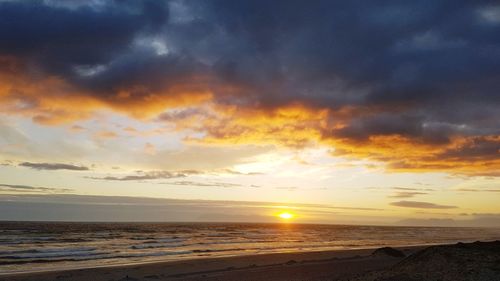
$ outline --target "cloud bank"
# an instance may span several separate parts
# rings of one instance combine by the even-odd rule
[[[154,180],[162,179],[183,178],[189,175],[194,175],[202,173],[201,171],[191,170],[187,170],[183,171],[137,171],[134,175],[114,176],[92,177],[88,178],[97,180],[118,181],[133,181]]]
[[[450,209],[459,208],[456,206],[442,205],[433,203],[416,201],[396,201],[398,202],[394,202],[390,203],[390,205],[400,207],[414,208],[427,209]]]
[[[84,171],[91,170],[87,167],[83,166],[79,166],[71,164],[59,163],[40,163],[24,162],[19,164],[19,166],[26,167],[38,170],[65,170],[80,171]]]
[[[4,193],[40,193],[44,194],[57,193],[64,193],[72,191],[72,189],[61,188],[43,187],[27,185],[20,185],[6,184],[0,183],[0,191]]]

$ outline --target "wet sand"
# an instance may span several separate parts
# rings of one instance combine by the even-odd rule
[[[372,255],[375,249],[363,249],[361,250],[348,250],[270,254],[217,258],[207,258],[170,262],[160,262],[143,264],[70,270],[6,275],[0,275],[0,281],[51,281],[55,280],[96,281],[171,280],[208,281],[245,280],[267,280],[271,281],[288,280],[332,280],[356,276],[364,272],[384,269],[392,266],[403,260],[403,257],[396,257],[385,254],[378,254]],[[425,247],[406,247],[400,248],[407,256]]]

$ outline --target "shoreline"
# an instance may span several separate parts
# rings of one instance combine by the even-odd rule
[[[229,259],[242,257],[252,257],[280,255],[294,255],[309,254],[313,255],[318,254],[345,254],[353,253],[358,251],[363,252],[373,251],[380,248],[387,247],[398,249],[410,249],[417,248],[422,249],[430,246],[447,245],[451,245],[454,243],[427,243],[429,244],[407,245],[385,245],[370,247],[365,247],[346,249],[311,250],[297,251],[262,253],[239,254],[223,256],[200,256],[186,257],[174,260],[158,260],[146,261],[130,262],[101,265],[94,265],[57,268],[55,269],[35,269],[31,271],[13,271],[4,273],[0,272],[0,277],[29,274],[35,274],[51,272],[57,272],[77,270],[82,270],[98,268],[105,268],[110,267],[110,268],[148,265],[153,264],[158,264],[182,262],[197,261],[217,259]],[[474,241],[463,242],[465,243],[469,243]]]
[[[217,256],[195,256],[169,260],[168,259],[162,260],[161,259],[148,261],[129,262],[101,265],[87,265],[66,267],[45,269],[36,269],[29,271],[12,271],[4,273],[0,272],[0,281],[2,277],[11,276],[31,274],[38,274],[52,272],[56,272],[102,268],[110,268],[123,267],[170,263],[205,260],[218,259],[229,259],[233,258],[274,255],[315,254],[327,253],[331,254],[344,253],[342,252],[348,253],[358,251],[373,251],[380,248],[387,247],[398,249],[410,249],[417,248],[422,249],[430,246],[451,245],[459,242],[451,242],[449,243],[429,243],[421,244],[399,245],[382,245],[370,247],[364,247],[345,249],[310,250],[298,251],[262,253],[255,253],[241,254]],[[469,241],[459,241],[463,243],[471,243],[475,241]],[[491,240],[482,240],[486,242]]]
[[[500,264],[495,263],[500,257],[500,241],[496,240],[486,242],[477,242],[468,243],[458,242],[453,244],[447,243],[428,245],[420,245],[354,249],[256,254],[222,257],[208,257],[171,261],[160,261],[88,268],[18,273],[11,273],[0,275],[0,281],[143,281],[159,280],[172,281],[252,281],[256,280],[279,281],[392,281],[396,280],[403,281],[428,280],[459,281],[474,280],[483,281],[500,280]]]
[[[294,265],[314,265],[347,261],[355,262],[355,260],[362,261],[370,258],[372,253],[381,247],[372,247],[370,248],[329,250],[321,251],[305,251],[277,253],[254,254],[219,257],[201,257],[170,261],[156,261],[136,263],[109,265],[77,268],[8,273],[0,274],[0,281],[12,281],[73,280],[146,280],[150,279],[165,280],[185,280],[182,278],[195,278],[199,275],[216,274],[249,270],[262,270]],[[410,254],[431,245],[412,245],[410,246],[395,246],[395,248]],[[386,265],[395,259],[382,257],[377,261]],[[144,273],[141,279],[130,277],[139,273]],[[124,275],[115,277],[119,279],[108,278],[113,275]]]

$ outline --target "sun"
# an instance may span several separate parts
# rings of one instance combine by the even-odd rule
[[[278,218],[279,216],[280,218],[285,220],[289,220],[295,217],[295,215],[289,212],[282,212],[278,214]]]

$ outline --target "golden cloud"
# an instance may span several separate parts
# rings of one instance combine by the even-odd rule
[[[34,122],[46,125],[56,125],[89,118],[99,110],[112,110],[126,114],[139,119],[149,118],[158,114],[166,109],[196,104],[208,101],[212,98],[212,92],[202,89],[194,82],[198,78],[193,78],[192,83],[182,82],[156,92],[148,91],[140,86],[123,89],[118,88],[104,95],[98,95],[88,90],[81,89],[56,76],[49,76],[37,75],[36,70],[30,71],[29,67],[11,57],[0,57],[0,107],[5,114],[14,114],[32,118]]]
[[[308,145],[325,145],[332,148],[331,152],[333,156],[355,159],[365,159],[385,164],[386,170],[396,172],[443,172],[473,176],[500,176],[500,150],[500,136],[455,136],[448,142],[438,143],[428,142],[420,138],[414,138],[398,134],[382,135],[374,135],[362,140],[335,136],[331,131],[345,126],[344,121],[348,119],[344,112],[339,113],[328,109],[316,109],[296,103],[273,109],[245,108],[230,106],[216,106],[214,111],[190,114],[181,118],[171,119],[181,130],[192,129],[205,133],[202,138],[188,139],[190,141],[230,144],[273,144],[296,148],[301,148]],[[334,118],[339,115],[343,118]]]
[[[186,141],[216,144],[271,144],[295,148],[311,145],[325,145],[331,147],[333,156],[370,160],[385,163],[388,170],[402,172],[434,172],[438,171],[468,175],[500,176],[500,136],[494,135],[481,136],[455,134],[446,142],[432,142],[408,134],[398,133],[369,133],[365,139],[335,133],[351,126],[350,121],[361,116],[371,116],[381,112],[396,112],[404,107],[358,106],[344,106],[334,109],[330,107],[312,106],[300,101],[291,101],[273,106],[233,102],[227,102],[228,97],[239,98],[247,90],[237,85],[214,85],[208,77],[187,77],[162,88],[152,90],[143,86],[117,87],[108,93],[95,93],[87,89],[82,89],[58,77],[38,75],[37,71],[11,57],[0,57],[0,107],[4,114],[13,114],[31,118],[35,122],[46,125],[55,125],[90,118],[99,110],[110,110],[126,114],[134,118],[143,119],[159,116],[158,120],[174,123],[177,129],[197,132],[196,137],[187,137]],[[114,137],[110,133],[101,137]]]

